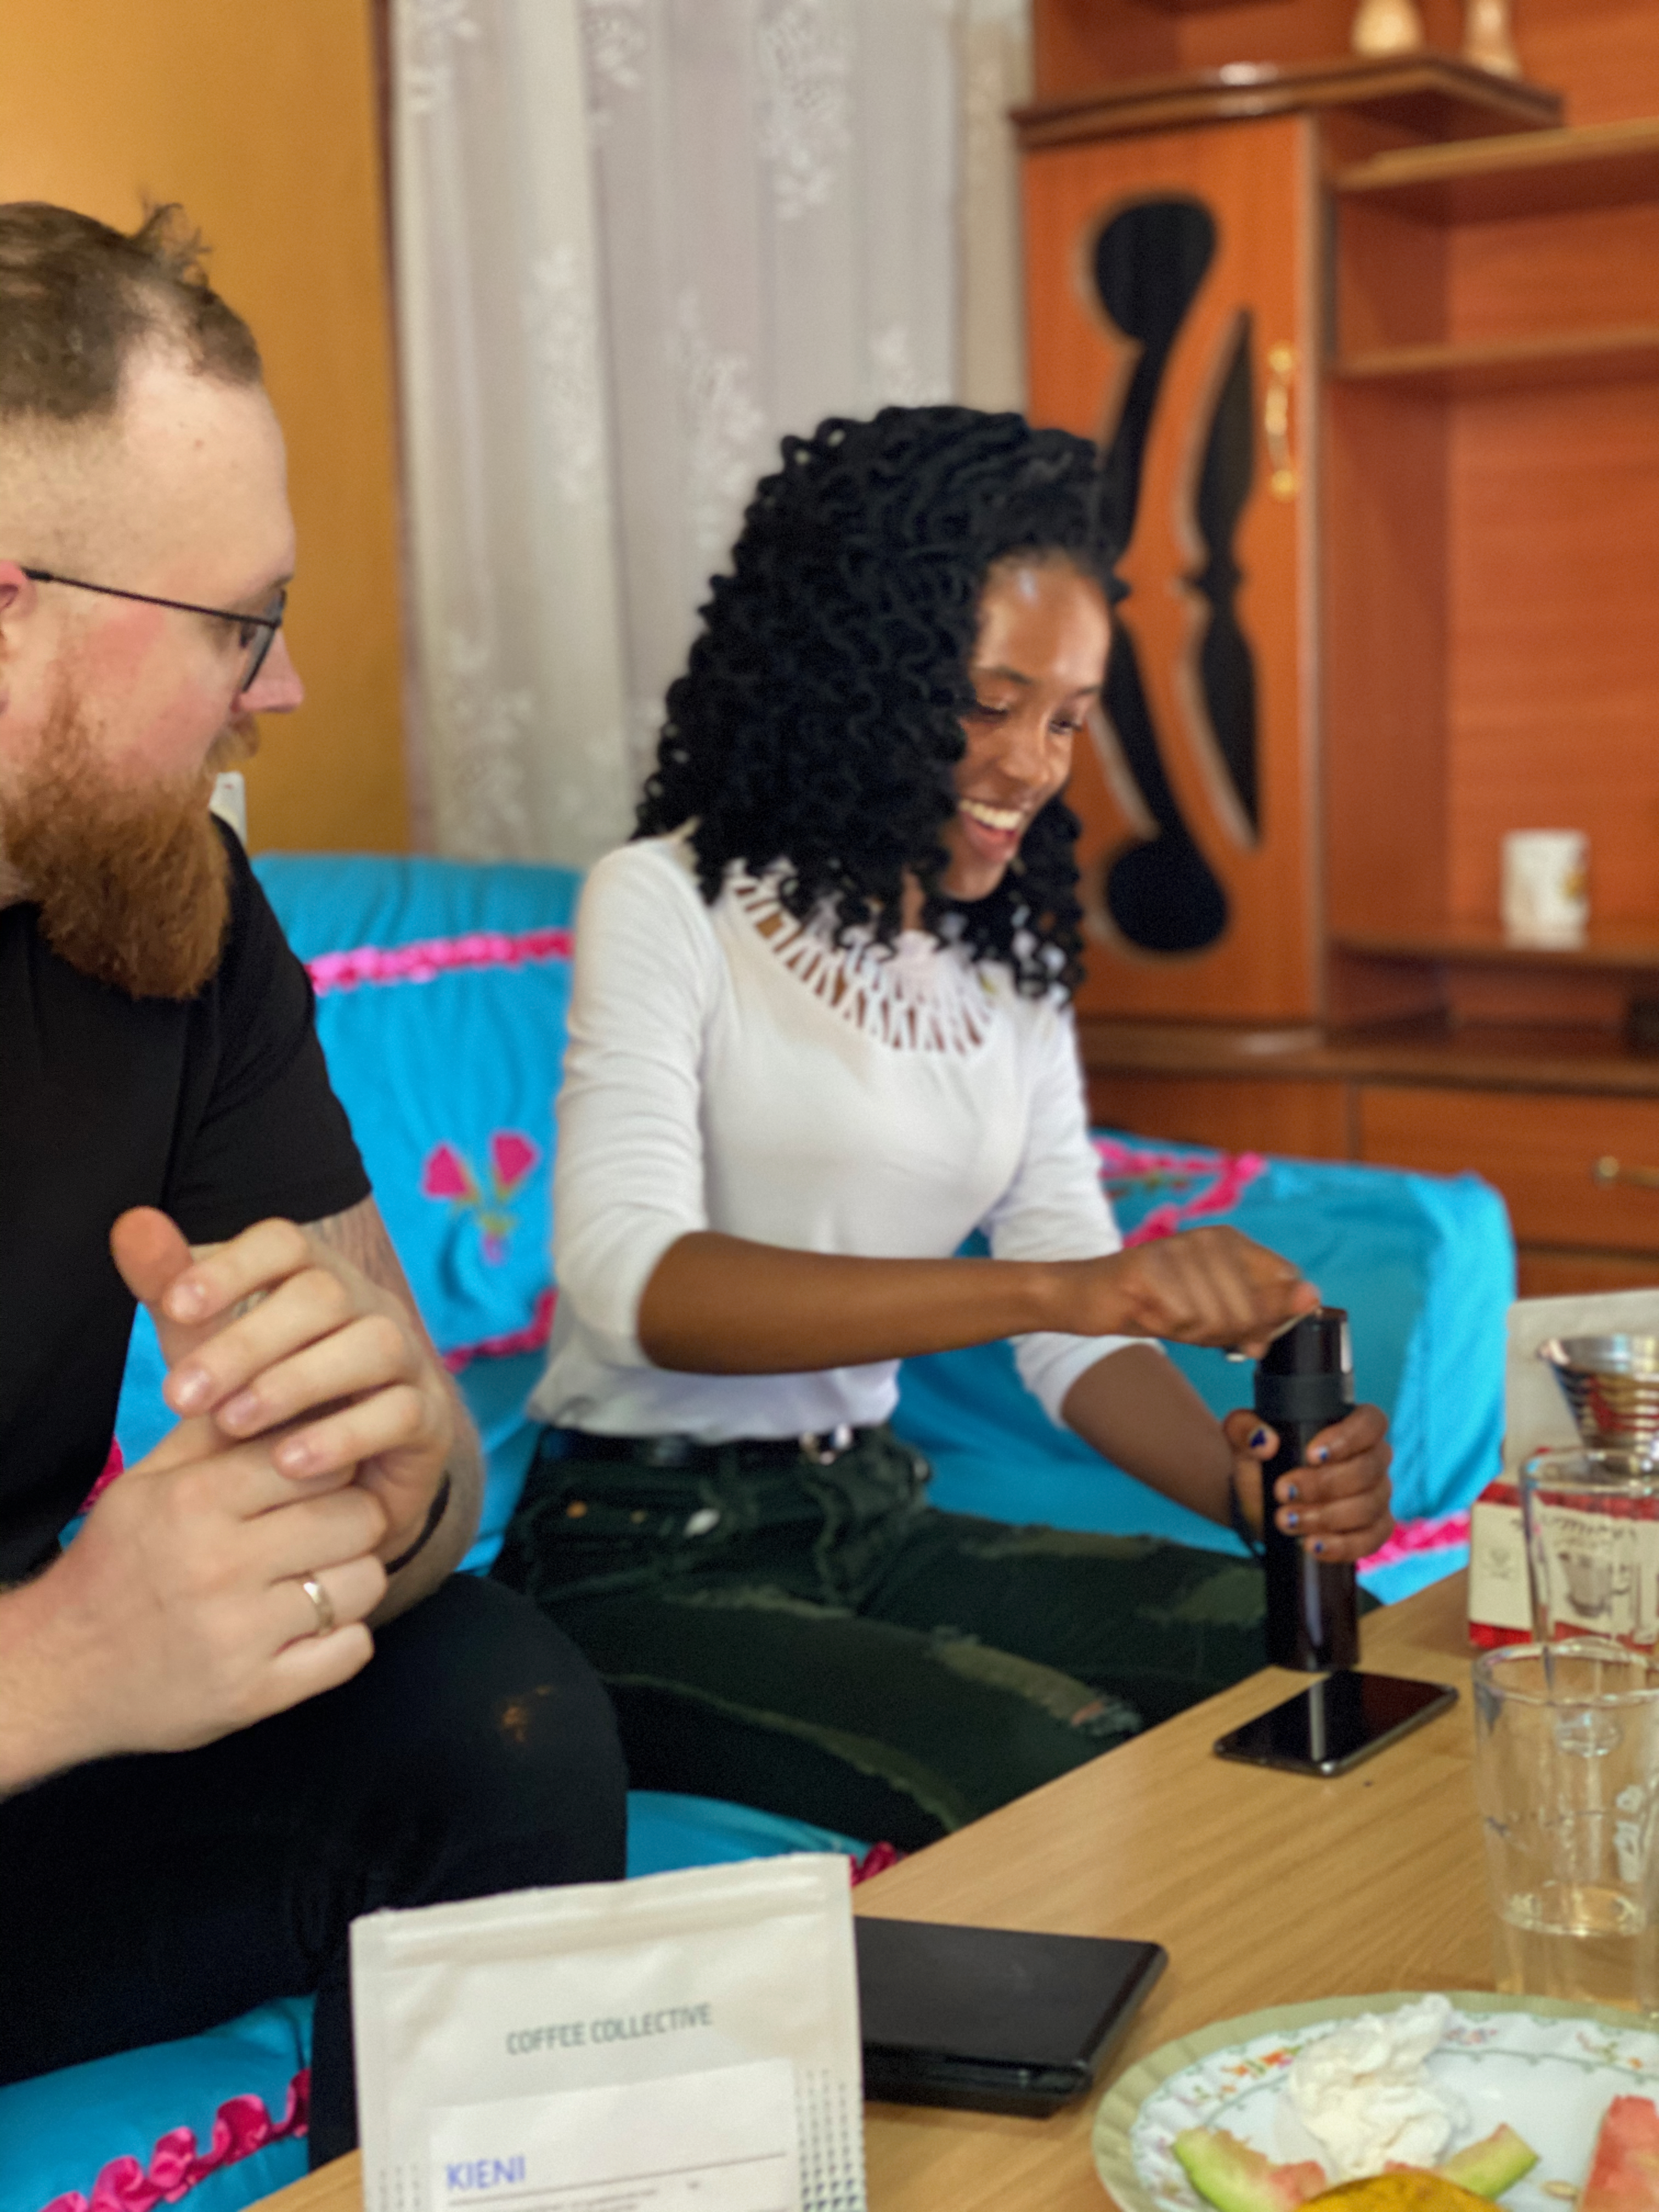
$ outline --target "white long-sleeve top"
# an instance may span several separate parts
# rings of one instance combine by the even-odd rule
[[[702,1229],[793,1249],[867,1256],[947,1257],[979,1226],[997,1258],[1071,1260],[1113,1253],[1121,1243],[1090,1145],[1073,1023],[1067,1008],[1019,994],[1006,968],[974,962],[925,933],[905,933],[891,956],[869,943],[838,949],[823,928],[803,928],[781,908],[770,882],[733,873],[712,908],[700,896],[683,836],[635,842],[607,855],[592,871],[580,907],[568,1053],[558,1104],[553,1261],[560,1293],[548,1366],[532,1405],[542,1419],[595,1433],[685,1435],[702,1441],[785,1437],[884,1421],[896,1401],[896,1363],[760,1376],[702,1376],[656,1368],[640,1348],[636,1316],[648,1278],[672,1243]],[[1020,1373],[1053,1417],[1079,1374],[1129,1340],[1041,1334],[1015,1340]]]

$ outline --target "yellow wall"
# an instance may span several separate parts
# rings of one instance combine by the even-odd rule
[[[215,284],[255,330],[288,441],[301,555],[288,631],[309,696],[298,715],[266,720],[264,749],[247,773],[252,846],[402,850],[408,840],[403,748],[390,332],[378,169],[369,0],[52,0],[51,5],[9,9],[0,59],[0,199],[51,199],[131,228],[145,198],[181,201],[212,246]]]

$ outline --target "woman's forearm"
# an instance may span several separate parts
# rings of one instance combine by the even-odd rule
[[[635,1320],[641,1349],[654,1365],[680,1371],[748,1375],[834,1369],[909,1357],[1048,1330],[1085,1336],[1132,1335],[1260,1350],[1284,1322],[1318,1304],[1318,1293],[1290,1263],[1225,1227],[1212,1227],[1087,1260],[1043,1261],[886,1259],[800,1252],[705,1231],[682,1235],[663,1255],[648,1279]]]
[[[637,1316],[641,1348],[656,1366],[692,1373],[765,1374],[854,1366],[977,1344],[1057,1325],[1052,1267],[974,1259],[918,1260],[855,1257],[794,1251],[708,1231],[684,1235],[668,1249],[649,1279]]]
[[[1227,1522],[1232,1455],[1220,1426],[1195,1389],[1170,1360],[1152,1347],[1133,1346],[1109,1353],[1084,1372],[1067,1392],[1060,1410],[1066,1424],[1107,1459],[1173,1500],[1214,1521]]]

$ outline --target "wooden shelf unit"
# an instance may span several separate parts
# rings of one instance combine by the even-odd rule
[[[1457,1021],[1533,1017],[1618,1026],[1632,992],[1654,989],[1659,959],[1659,657],[1640,580],[1659,544],[1659,119],[1638,118],[1454,144],[1386,149],[1331,170],[1334,353],[1325,367],[1329,600],[1326,622],[1329,1013],[1358,1013],[1385,980]],[[1498,854],[1506,830],[1557,823],[1589,831],[1596,932],[1573,956],[1506,946],[1496,925]],[[1410,668],[1389,667],[1389,623],[1416,599]],[[1404,751],[1413,789],[1389,788],[1378,769]],[[1344,530],[1348,506],[1364,517],[1362,531]]]
[[[1351,0],[1236,0],[1192,9],[1154,0],[1036,0],[1037,99],[1018,118],[1026,161],[1033,416],[1111,438],[1138,354],[1090,291],[1104,224],[1138,200],[1186,196],[1215,210],[1218,258],[1169,359],[1124,569],[1130,626],[1166,790],[1152,805],[1114,728],[1077,775],[1091,948],[1079,1008],[1096,1113],[1169,1137],[1485,1173],[1509,1196],[1532,1290],[1659,1279],[1659,1196],[1595,1181],[1598,1159],[1659,1164],[1659,1060],[1624,1041],[1631,1001],[1659,997],[1659,629],[1647,605],[1659,557],[1659,11],[1617,0],[1528,0],[1516,32],[1534,82],[1492,78],[1442,50],[1368,64],[1343,55]],[[1249,495],[1221,562],[1240,578],[1228,606],[1252,653],[1263,792],[1255,839],[1215,802],[1217,745],[1192,642],[1214,621],[1194,520],[1198,465],[1214,444],[1224,342],[1243,328],[1254,351],[1257,445]],[[1581,949],[1515,947],[1498,929],[1499,854],[1505,832],[1546,826],[1589,833],[1594,930]],[[1109,872],[1136,846],[1170,838],[1171,816],[1231,902],[1220,939],[1177,955],[1150,951],[1121,929]],[[1431,41],[1455,45],[1460,0],[1423,0]]]
[[[1334,950],[1372,957],[1452,961],[1522,969],[1640,972],[1659,975],[1659,927],[1645,923],[1602,923],[1589,931],[1581,943],[1541,943],[1510,939],[1497,923],[1461,921],[1426,928],[1400,927],[1336,933],[1332,939]]]
[[[1239,61],[1200,73],[1136,78],[1033,102],[1016,112],[1022,144],[1026,149],[1199,123],[1235,122],[1280,114],[1340,108],[1399,134],[1510,135],[1529,127],[1541,129],[1559,120],[1559,98],[1545,88],[1497,76],[1451,54],[1425,51],[1380,58],[1349,55],[1292,63]]]
[[[1633,327],[1474,343],[1443,343],[1379,349],[1334,359],[1327,373],[1340,381],[1389,387],[1428,398],[1473,398],[1554,386],[1648,380],[1659,375],[1659,323]]]
[[[1659,191],[1659,120],[1639,119],[1488,137],[1468,143],[1395,149],[1336,170],[1329,186],[1340,201],[1369,202],[1421,222],[1452,224],[1606,209],[1651,200]]]

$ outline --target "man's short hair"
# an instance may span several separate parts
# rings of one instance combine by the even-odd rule
[[[43,203],[0,204],[0,424],[33,416],[62,424],[112,414],[118,404],[125,367],[137,351],[157,344],[180,349],[196,370],[236,386],[258,383],[263,375],[259,353],[249,328],[210,286],[203,267],[204,245],[174,204],[154,208],[131,236],[79,213]]]

